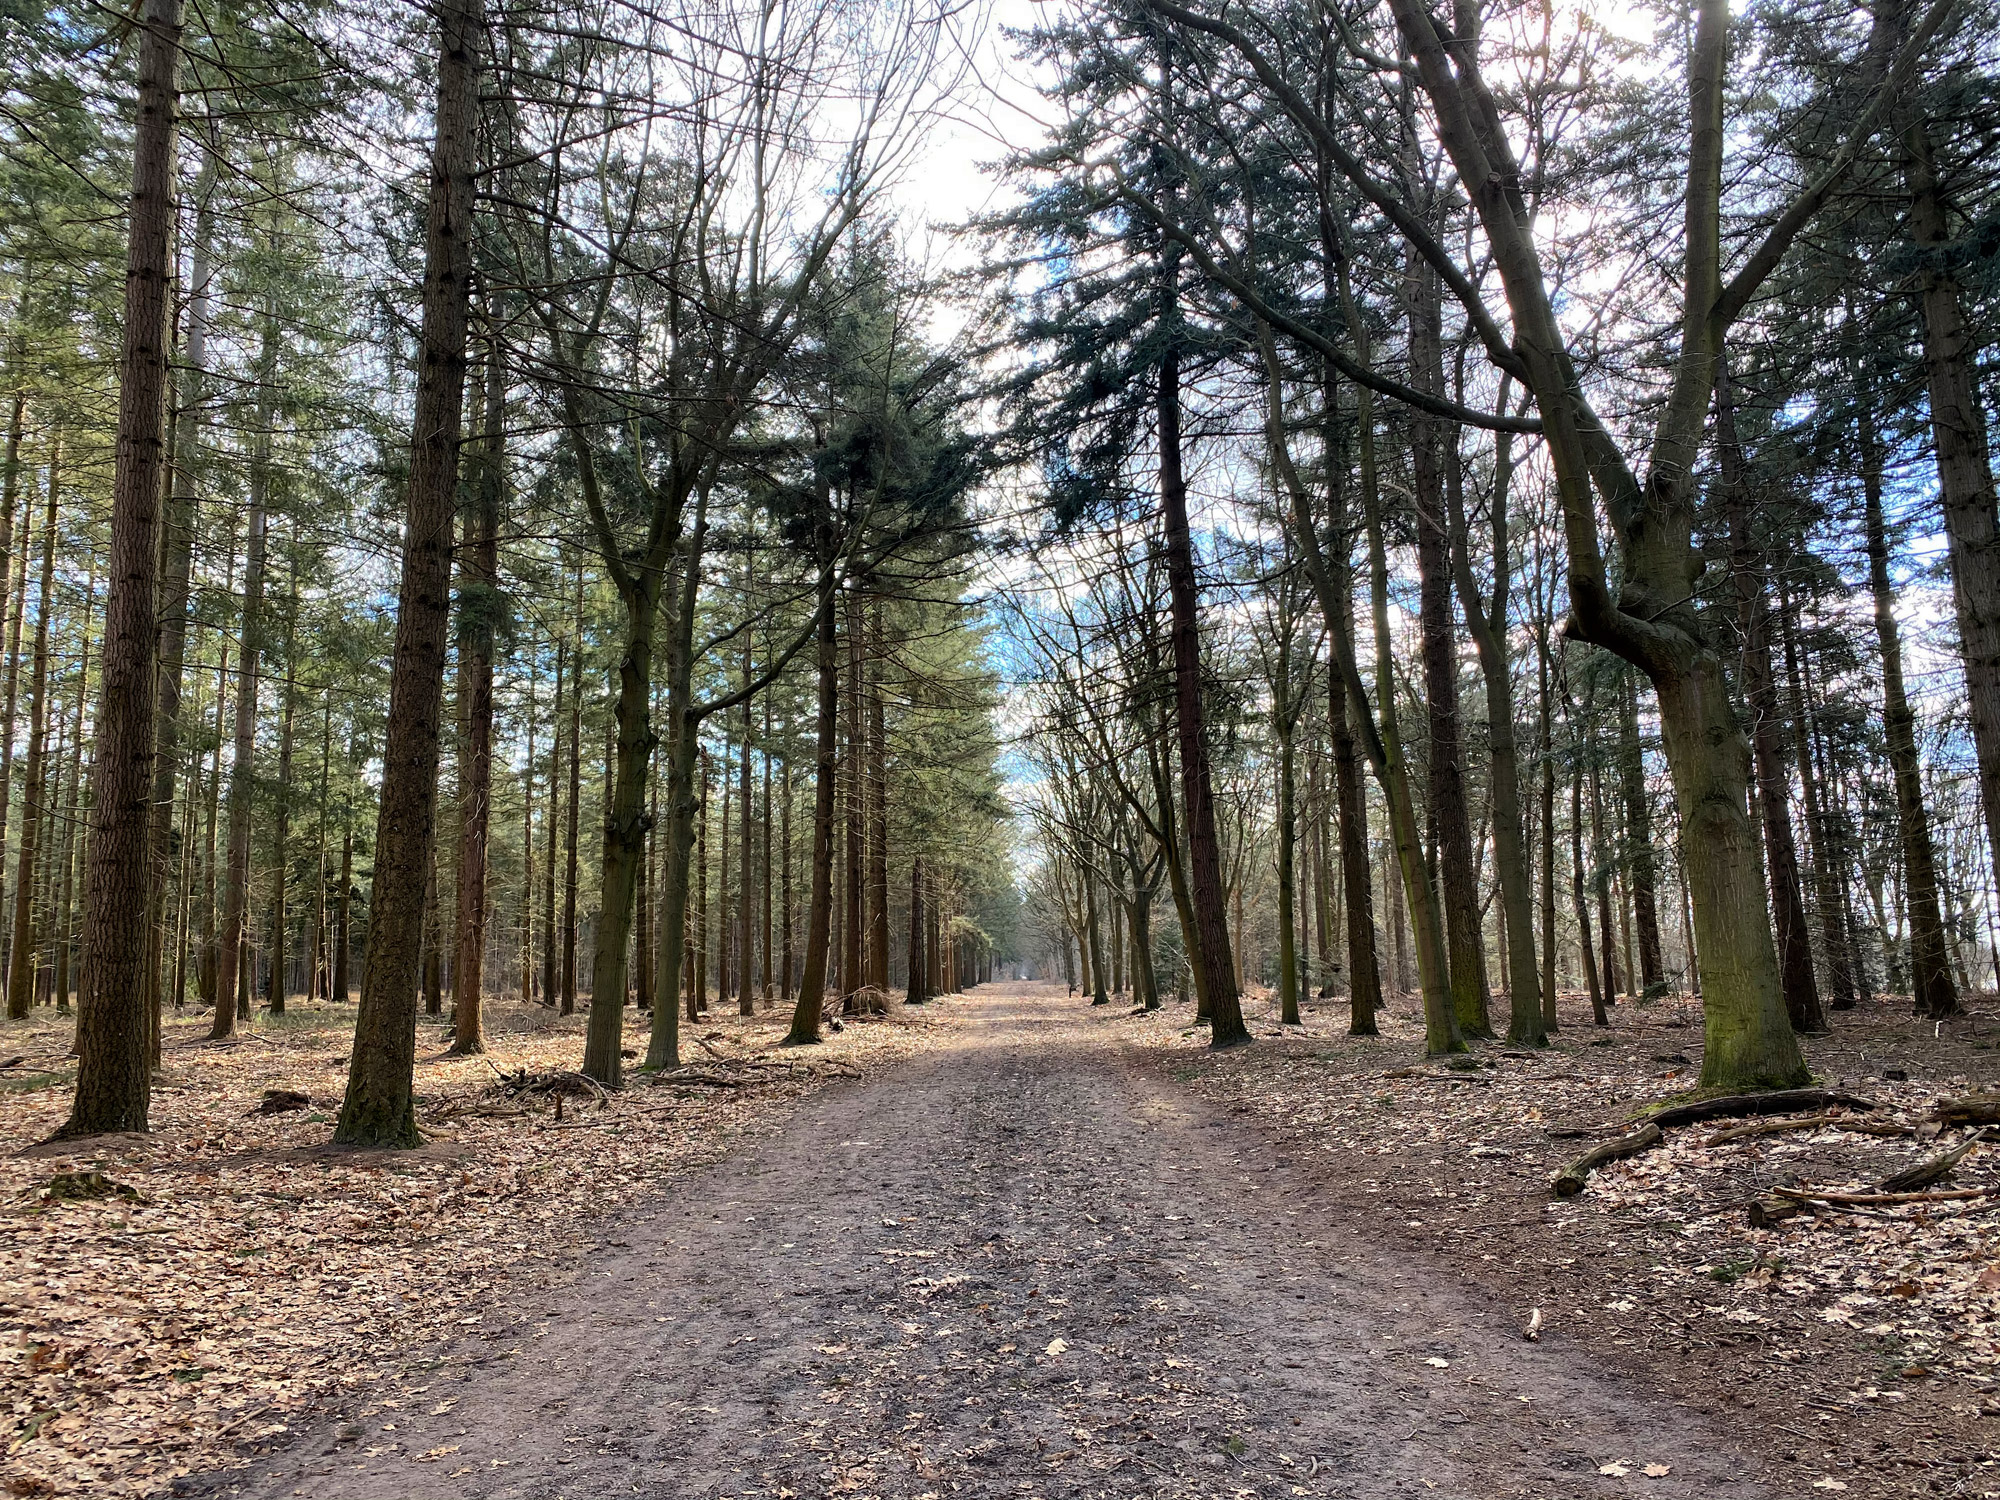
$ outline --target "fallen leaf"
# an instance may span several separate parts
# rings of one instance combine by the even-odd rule
[[[1624,1464],[1614,1461],[1600,1465],[1598,1471],[1602,1475],[1614,1477],[1624,1477],[1630,1473],[1629,1467]]]
[[[1045,1349],[1045,1354],[1051,1357],[1061,1356],[1069,1347],[1064,1339],[1058,1337],[1051,1340]]]

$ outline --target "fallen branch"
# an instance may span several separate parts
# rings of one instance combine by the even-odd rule
[[[1568,1164],[1556,1175],[1551,1184],[1552,1195],[1559,1198],[1576,1196],[1584,1190],[1589,1172],[1603,1164],[1637,1155],[1659,1144],[1664,1137],[1660,1126],[1650,1122],[1631,1133],[1593,1148]]]
[[[1779,1196],[1803,1204],[1879,1206],[1925,1202],[1967,1201],[1990,1196],[2000,1191],[2000,1186],[1962,1189],[1896,1192],[1864,1192],[1836,1191],[1813,1187],[1799,1188],[1776,1187],[1772,1191]]]
[[[1791,1113],[1837,1105],[1860,1110],[1875,1109],[1874,1101],[1831,1090],[1812,1088],[1713,1098],[1664,1107],[1645,1117],[1649,1123],[1665,1128],[1721,1118]]]
[[[1947,1176],[1984,1137],[1977,1133],[1950,1150],[1895,1172],[1864,1190],[1839,1190],[1816,1187],[1775,1187],[1772,1196],[1751,1202],[1746,1213],[1751,1227],[1765,1228],[1794,1217],[1808,1205],[1875,1207],[1922,1202],[1961,1201],[1982,1198],[2000,1190],[1995,1187],[1954,1190],[1924,1191],[1929,1185]]]
[[[1703,1144],[1711,1146],[1764,1135],[1800,1130],[1834,1128],[1876,1136],[1905,1137],[1916,1134],[1913,1126],[1888,1122],[1858,1121],[1838,1113],[1826,1113],[1811,1116],[1769,1120],[1724,1129],[1708,1137]]]

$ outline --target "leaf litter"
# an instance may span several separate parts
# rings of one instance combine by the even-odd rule
[[[1692,1096],[1699,1080],[1702,1033],[1698,1004],[1682,999],[1615,1007],[1608,1030],[1594,1028],[1579,996],[1563,997],[1563,1025],[1546,1051],[1480,1042],[1466,1058],[1421,1061],[1422,1019],[1407,1003],[1382,1014],[1380,1038],[1350,1038],[1344,1000],[1309,1001],[1303,1026],[1280,1027],[1269,995],[1245,997],[1259,1046],[1215,1055],[1185,1008],[1170,1006],[1130,1028],[1178,1082],[1272,1132],[1277,1153],[1299,1157],[1355,1220],[1513,1298],[1531,1339],[1586,1343],[1615,1367],[1704,1413],[1720,1413],[1801,1484],[1887,1495],[2000,1495],[2000,1140],[1976,1142],[1920,1202],[1807,1203],[1796,1218],[1754,1229],[1747,1210],[1779,1189],[1857,1194],[1964,1145],[1981,1127],[1943,1105],[2000,1083],[2000,1015],[1990,997],[1943,1025],[1911,1017],[1906,1003],[1882,998],[1837,1016],[1832,1036],[1801,1039],[1818,1084],[1874,1103],[1870,1111],[1833,1104],[1799,1122],[1716,1119],[1667,1129],[1657,1146],[1595,1168],[1578,1196],[1552,1201],[1551,1178],[1585,1148],[1632,1132],[1646,1107]],[[1602,1469],[1647,1474],[1644,1458],[1605,1453]]]
[[[10,1495],[146,1496],[285,1433],[294,1414],[322,1395],[367,1391],[405,1347],[480,1321],[479,1310],[512,1267],[573,1260],[586,1222],[781,1128],[793,1105],[830,1081],[861,1076],[926,1045],[940,1022],[906,1008],[845,1029],[818,1048],[776,1051],[787,1016],[710,1016],[683,1025],[685,1050],[703,1063],[610,1094],[573,1072],[587,1017],[488,1001],[489,1055],[448,1058],[449,1033],[420,1032],[417,1092],[425,1148],[402,1153],[334,1151],[327,1146],[344,1087],[353,1009],[296,1006],[223,1043],[206,1042],[207,1016],[168,1017],[149,1135],[42,1145],[67,1115],[67,1081],[58,1069],[0,1092],[0,1223],[0,1417],[6,1431],[0,1477]],[[70,1043],[68,1019],[40,1008],[29,1022],[7,1024],[9,1050],[60,1059]]]

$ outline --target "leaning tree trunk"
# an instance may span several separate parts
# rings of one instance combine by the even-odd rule
[[[471,494],[476,513],[461,582],[460,690],[466,694],[466,732],[460,767],[460,837],[456,952],[453,969],[454,1019],[453,1055],[484,1053],[482,997],[487,925],[488,843],[491,809],[496,622],[501,605],[498,570],[498,529],[504,479],[505,376],[497,331],[488,356],[484,402],[484,442]],[[527,772],[532,780],[532,755]]]
[[[1231,948],[1204,716],[1198,619],[1199,595],[1183,473],[1178,351],[1170,346],[1162,357],[1157,375],[1157,432],[1179,756],[1187,829],[1191,897],[1199,948],[1190,958],[1202,968],[1213,1047],[1231,1047],[1252,1040],[1243,1019]],[[1169,328],[1179,326],[1173,310],[1173,274],[1165,280]]]
[[[435,139],[429,193],[420,362],[415,404],[401,584],[379,811],[369,935],[348,1087],[334,1140],[354,1146],[420,1145],[413,1104],[416,1010],[426,878],[432,861],[458,464],[464,395],[472,244],[473,173],[484,0],[446,0],[442,6]]]
[[[1261,338],[1267,385],[1267,438],[1274,463],[1290,497],[1291,518],[1330,639],[1350,711],[1388,805],[1395,860],[1405,886],[1417,945],[1429,1053],[1436,1055],[1464,1051],[1446,976],[1445,940],[1423,854],[1397,716],[1388,610],[1388,571],[1372,433],[1372,411],[1365,388],[1359,391],[1356,415],[1364,527],[1367,538],[1379,721],[1360,675],[1353,636],[1328,556],[1316,527],[1308,494],[1291,460],[1285,432],[1281,377],[1274,339],[1266,327]],[[1358,353],[1367,361],[1366,337],[1357,335]],[[1353,307],[1343,277],[1342,302]],[[1338,469],[1328,482],[1341,482]],[[1358,321],[1350,317],[1349,327],[1358,330]]]
[[[1900,634],[1889,570],[1889,547],[1882,502],[1882,450],[1873,425],[1873,412],[1863,409],[1861,442],[1866,544],[1884,687],[1883,723],[1897,800],[1899,844],[1910,937],[1910,960],[1916,1013],[1936,1020],[1958,1013],[1962,1008],[1950,971],[1946,933],[1939,901],[1936,862],[1924,794],[1914,715],[1904,685]]]
[[[72,1111],[60,1134],[72,1136],[148,1128],[150,1063],[144,980],[149,825],[155,737],[158,524],[166,455],[166,393],[169,373],[175,134],[182,0],[144,0],[138,47],[138,105],[121,355],[119,414],[112,491],[112,539],[99,707],[94,723],[92,794],[76,1047],[79,1071]]]

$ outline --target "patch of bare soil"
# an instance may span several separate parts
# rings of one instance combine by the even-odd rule
[[[585,1019],[530,1007],[490,1006],[488,1057],[446,1057],[450,1037],[427,1024],[419,1038],[419,1118],[430,1144],[415,1152],[339,1152],[326,1146],[344,1086],[354,1010],[297,1006],[226,1043],[206,1042],[207,1018],[170,1020],[150,1135],[43,1144],[68,1107],[70,1024],[46,1009],[0,1035],[0,1315],[0,1482],[11,1495],[143,1495],[281,1438],[312,1399],[375,1390],[402,1345],[484,1325],[496,1304],[570,1271],[584,1248],[580,1227],[771,1134],[813,1089],[865,1073],[941,1035],[950,1004],[852,1025],[817,1049],[775,1051],[788,1017],[717,1015],[683,1030],[694,1066],[608,1098],[575,1074]]]
[[[542,1264],[486,1297],[479,1319],[364,1388],[348,1388],[253,1467],[182,1491],[277,1497],[873,1497],[1415,1497],[1657,1496],[1709,1500],[1775,1495],[1734,1413],[1692,1412],[1668,1382],[1608,1368],[1590,1343],[1562,1329],[1538,1344],[1521,1336],[1519,1300],[1391,1239],[1333,1189],[1310,1142],[1284,1148],[1202,1096],[1230,1085],[1204,1058],[1146,1058],[1131,1035],[1159,1026],[1080,1008],[1051,986],[955,1000],[943,1037],[880,1075],[817,1092],[774,1134],[698,1178],[599,1223],[593,1245],[562,1269]],[[1243,1065],[1289,1064],[1266,1048]]]
[[[1687,1001],[1619,1007],[1607,1033],[1569,998],[1555,1046],[1538,1054],[1486,1043],[1465,1068],[1416,1063],[1422,1022],[1406,1005],[1384,1018],[1381,1039],[1347,1037],[1345,1005],[1323,1000],[1297,1029],[1260,1010],[1257,1046],[1235,1054],[1209,1054],[1184,1008],[1105,1022],[1151,1048],[1151,1068],[1265,1135],[1264,1159],[1291,1158],[1311,1180],[1311,1197],[1423,1279],[1461,1283],[1495,1299],[1516,1326],[1540,1310],[1543,1346],[1592,1363],[1711,1422],[1758,1459],[1776,1492],[1881,1496],[2000,1496],[2000,1195],[1807,1211],[1764,1230],[1750,1227],[1747,1206],[1786,1185],[1858,1190],[1966,1139],[1930,1119],[1938,1100],[1993,1086],[2000,1073],[2000,1019],[1990,999],[1940,1027],[1883,1000],[1835,1017],[1833,1035],[1807,1042],[1808,1061],[1825,1085],[1876,1102],[1877,1108],[1813,1110],[1818,1127],[1716,1138],[1744,1121],[1720,1120],[1667,1129],[1662,1146],[1595,1171],[1581,1197],[1554,1201],[1549,1184],[1561,1164],[1624,1130],[1645,1105],[1691,1090],[1700,1068],[1700,1013]],[[1937,1190],[2000,1189],[2000,1146],[1976,1145]],[[1619,1462],[1639,1475],[1638,1452]]]

